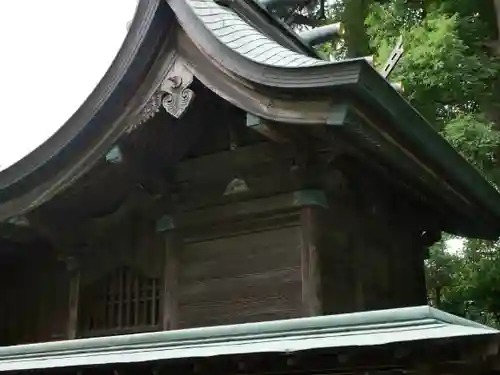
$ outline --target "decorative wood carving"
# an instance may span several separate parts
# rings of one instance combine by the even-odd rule
[[[193,75],[181,60],[176,60],[172,69],[161,85],[161,89],[165,94],[162,101],[162,105],[168,113],[177,118],[180,118],[185,112],[194,97],[194,92],[189,87],[193,81]]]
[[[19,216],[14,216],[7,220],[7,222],[13,225],[24,227],[29,227],[30,225],[29,221],[26,217],[22,215],[17,215]]]
[[[194,98],[195,92],[188,87],[192,84],[194,77],[192,73],[187,67],[183,60],[177,59],[174,63],[159,87],[147,102],[139,114],[128,128],[127,131],[129,133],[148,120],[154,117],[162,107],[171,115],[178,119],[182,117]]]
[[[159,88],[147,102],[139,114],[129,126],[125,132],[130,133],[142,124],[148,120],[154,117],[161,107],[164,94]]]
[[[230,195],[242,193],[249,191],[248,185],[247,185],[246,181],[240,178],[234,178],[227,186],[225,190],[224,195]]]

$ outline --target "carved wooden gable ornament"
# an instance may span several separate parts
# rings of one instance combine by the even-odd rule
[[[126,132],[131,132],[146,121],[154,117],[158,111],[162,108],[169,114],[177,119],[181,118],[188,108],[195,96],[194,91],[188,87],[193,83],[193,74],[182,59],[176,58],[159,87],[145,105],[137,117],[128,128]]]

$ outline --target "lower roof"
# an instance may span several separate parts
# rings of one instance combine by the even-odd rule
[[[454,338],[460,340],[473,337],[496,338],[499,332],[494,329],[451,315],[427,306],[415,307],[276,321],[139,334],[73,340],[6,347],[0,348],[0,371],[12,371],[144,362],[178,359],[203,358],[217,356],[229,356],[256,353],[291,353],[330,348],[359,347],[372,347],[398,343],[402,346],[424,340],[432,342]]]

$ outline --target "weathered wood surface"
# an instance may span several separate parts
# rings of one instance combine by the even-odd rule
[[[175,329],[179,327],[179,316],[178,293],[178,277],[180,270],[179,255],[182,250],[182,244],[177,232],[173,231],[167,231],[164,235],[165,239],[164,246],[164,257],[162,281],[162,288],[161,301],[162,305],[161,314],[161,326],[163,330]]]
[[[282,229],[264,231],[207,241],[186,244],[180,258],[179,302],[180,327],[239,323],[253,321],[296,317],[301,315],[301,302],[300,247],[298,227],[291,227]]]
[[[258,199],[233,202],[232,204],[219,205],[190,211],[177,215],[176,220],[179,227],[183,228],[208,226],[213,223],[225,223],[237,221],[251,221],[258,217],[273,217],[299,210],[293,194],[277,194],[272,196]]]
[[[312,316],[321,315],[323,309],[322,305],[321,286],[321,268],[319,252],[321,248],[319,233],[320,229],[319,212],[323,208],[315,206],[305,206],[301,208],[301,266],[302,294],[303,312],[304,316]]]
[[[0,311],[0,345],[7,345],[64,339],[67,335],[69,280],[64,263],[58,261],[54,254],[47,253],[45,249],[39,249],[39,254],[32,255],[28,258],[21,256],[12,263],[5,263],[0,266],[0,293],[2,300]]]
[[[424,255],[423,247],[419,246],[411,232],[416,229],[405,219],[398,220],[398,216],[383,198],[385,194],[379,192],[377,204],[356,201],[350,192],[343,196],[330,196],[329,209],[321,212],[320,227],[321,245],[320,256],[324,313],[340,313],[365,310],[392,308],[425,304]]]
[[[77,263],[74,259],[69,259],[66,264],[69,275],[68,308],[67,339],[76,339],[78,332],[78,318],[80,294],[80,270]]]

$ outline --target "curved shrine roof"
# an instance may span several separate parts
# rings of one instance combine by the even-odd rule
[[[212,0],[187,0],[187,2],[195,14],[208,30],[223,44],[242,56],[258,64],[269,65],[282,68],[307,67],[311,66],[328,64],[330,62],[317,58],[311,57],[283,46],[260,31],[246,21],[234,11],[218,4]]]
[[[9,168],[0,172],[0,221],[27,212],[43,203],[72,183],[88,170],[114,146],[120,137],[150,118],[163,107],[177,118],[186,110],[194,94],[188,87],[195,78],[218,95],[252,115],[284,124],[317,125],[331,127],[353,140],[355,144],[388,163],[412,185],[433,197],[452,220],[446,229],[456,233],[479,237],[496,238],[500,235],[500,194],[445,141],[387,81],[362,59],[333,62],[323,60],[294,33],[252,0],[141,0],[125,41],[110,68],[94,91],[73,116],[49,139],[36,150]],[[176,98],[170,95],[173,91],[184,94]],[[461,220],[465,222],[464,226],[456,224]]]

